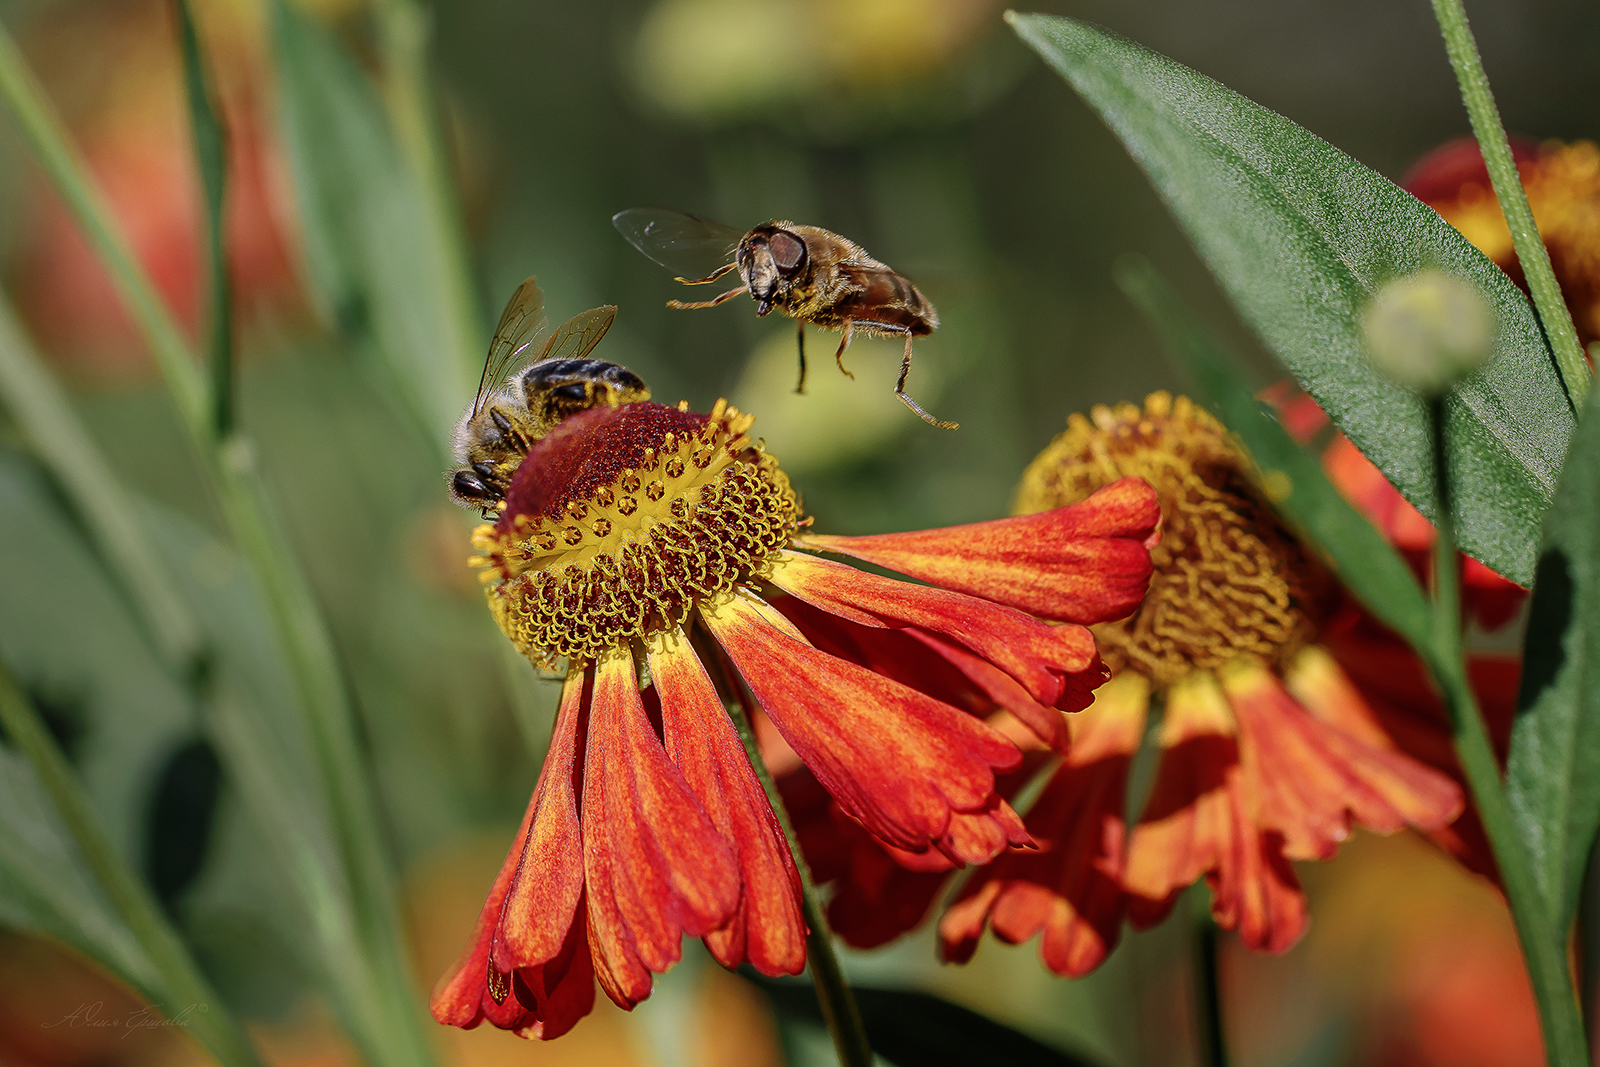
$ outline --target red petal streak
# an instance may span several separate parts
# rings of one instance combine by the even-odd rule
[[[951,638],[996,665],[1026,686],[1034,700],[1054,707],[1068,691],[1067,678],[1098,666],[1094,636],[1083,626],[1047,624],[1021,612],[969,596],[869,574],[843,564],[784,551],[768,577],[774,585],[823,610],[864,626],[911,625]]]
[[[690,649],[682,632],[675,630],[650,640],[648,658],[652,678],[660,696],[666,751],[721,833],[735,845],[743,880],[743,897],[729,924],[705,936],[707,947],[721,964],[733,969],[748,960],[765,975],[798,974],[804,969],[806,927],[801,914],[799,878],[782,829],[749,762],[742,743],[701,663]]]
[[[581,858],[577,852],[577,826],[573,790],[584,675],[577,670],[567,679],[550,747],[537,786],[515,839],[519,844],[511,851],[492,887],[467,950],[435,989],[430,1005],[435,1018],[442,1023],[471,1029],[487,1018],[495,1026],[534,1036],[553,1036],[567,1029],[592,1007],[593,981],[578,978],[577,972],[588,973],[586,959],[579,968],[559,967],[564,975],[574,975],[566,983],[554,982],[562,994],[542,1009],[505,994],[499,1004],[489,990],[488,973],[493,955],[542,963],[562,956],[570,940],[581,935],[581,925],[574,923],[582,888]],[[500,992],[509,992],[514,962],[502,962],[496,969]],[[548,979],[533,968],[524,980],[541,986]],[[534,944],[521,940],[529,923],[533,926]],[[508,943],[508,915],[513,929]]]
[[[1409,824],[1424,830],[1442,829],[1460,813],[1463,801],[1460,789],[1450,779],[1388,747],[1378,747],[1312,717],[1285,689],[1274,673],[1264,665],[1251,662],[1223,669],[1221,682],[1240,728],[1241,752],[1246,772],[1258,783],[1256,823],[1283,834],[1285,854],[1294,859],[1325,859],[1332,856],[1355,822],[1378,833],[1392,833]]]
[[[502,973],[543,963],[562,952],[584,883],[581,835],[575,789],[585,671],[575,669],[569,672],[550,745],[530,807],[533,820],[523,839],[525,843],[501,913],[491,960]]]
[[[1126,478],[1107,486],[1077,504],[1038,514],[926,531],[860,537],[808,536],[799,540],[803,546],[850,555],[948,589],[960,591],[1008,605],[1040,617],[1087,624],[1124,617],[1136,608],[1146,592],[1152,571],[1148,551],[1161,521],[1156,493],[1142,479]]]
[[[1205,874],[1213,894],[1212,914],[1222,928],[1235,930],[1245,946],[1259,951],[1284,952],[1298,940],[1308,924],[1305,899],[1290,864],[1283,855],[1281,835],[1260,829],[1250,817],[1256,806],[1253,784],[1243,772],[1236,728],[1221,689],[1211,675],[1201,672],[1170,688],[1159,739],[1162,754],[1150,800],[1130,839],[1124,881],[1129,919],[1140,928],[1156,925],[1168,914],[1181,891]]]
[[[599,983],[619,1006],[630,1008],[650,994],[651,972],[662,972],[680,957],[682,935],[701,937],[726,924],[739,905],[739,872],[733,852],[671,762],[643,711],[631,653],[613,652],[599,663],[587,741],[582,809],[584,854],[589,904],[589,931]]]
[[[1004,813],[994,808],[994,771],[1015,767],[1022,758],[1018,748],[983,722],[915,690],[808,645],[783,615],[753,597],[731,599],[715,607],[701,606],[700,613],[776,726],[845,811],[885,842],[915,853],[937,846],[962,849],[973,839],[969,828],[951,828],[954,813],[988,814],[1000,824],[1000,837],[1010,838]],[[994,853],[955,851],[951,858],[968,863],[986,862]]]
[[[1073,746],[1029,812],[1027,826],[1045,844],[1038,853],[1002,855],[965,886],[940,923],[942,950],[947,960],[969,960],[986,923],[1002,941],[1016,944],[1042,933],[1041,956],[1052,972],[1074,978],[1088,973],[1100,964],[1118,941],[1123,914],[1122,874],[1126,828],[1123,815],[1127,769],[1142,740],[1149,690],[1144,678],[1128,673],[1104,688],[1093,706],[1073,718]]]

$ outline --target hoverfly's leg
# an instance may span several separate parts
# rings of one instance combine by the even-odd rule
[[[799,377],[795,393],[803,396],[807,370],[805,352],[805,325],[803,321],[797,321],[798,335]]]
[[[737,267],[736,261],[724,265],[707,277],[698,279],[687,279],[680,276],[675,276],[675,281],[688,285],[707,284],[720,278]]]
[[[853,322],[846,320],[843,330],[843,337],[836,353],[836,363],[841,372],[853,380],[856,376],[842,365],[842,356],[851,344],[853,333]]]
[[[926,422],[936,427],[953,430],[958,428],[958,423],[941,420],[932,416],[904,390],[912,358],[913,336],[908,328],[905,332],[905,348],[899,377],[894,394],[915,413]]]
[[[724,293],[709,301],[695,302],[684,302],[676,300],[668,301],[666,306],[675,309],[697,309],[714,307],[726,301],[748,291],[742,286]]]

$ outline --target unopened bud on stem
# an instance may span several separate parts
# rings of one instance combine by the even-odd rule
[[[1380,373],[1403,386],[1427,397],[1447,391],[1454,382],[1484,364],[1491,352],[1495,332],[1493,315],[1484,297],[1472,283],[1443,271],[1428,269],[1385,283],[1364,312],[1363,326],[1369,357]]]

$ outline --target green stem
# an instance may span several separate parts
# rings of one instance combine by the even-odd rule
[[[1459,576],[1445,449],[1445,403],[1441,397],[1430,401],[1438,494],[1437,537],[1433,564],[1435,633],[1430,665],[1440,685],[1451,720],[1456,753],[1493,852],[1514,924],[1518,933],[1540,1015],[1547,1060],[1551,1067],[1587,1067],[1589,1061],[1579,1008],[1567,963],[1565,938],[1553,935],[1551,919],[1531,875],[1531,862],[1511,816],[1490,742],[1462,658]]]
[[[0,295],[0,396],[42,463],[49,469],[126,589],[157,648],[174,670],[192,675],[202,654],[202,633],[194,614],[175,587],[148,536],[131,497],[117,480],[58,383],[41,362],[9,302]]]
[[[195,1011],[182,1017],[184,1024],[221,1064],[231,1067],[261,1067],[262,1062],[244,1031],[206,979],[142,883],[129,870],[102,831],[76,779],[32,706],[0,663],[0,723],[13,743],[26,756],[110,903],[133,934],[161,976],[165,994],[174,1004],[195,1006]]]
[[[760,752],[748,713],[751,697],[729,668],[725,667],[718,651],[701,646],[701,658],[728,698],[728,710],[740,736],[749,761],[782,828],[801,881],[803,916],[807,924],[808,963],[819,1003],[842,1067],[872,1067],[874,1056],[857,1005],[834,950],[829,924],[787,809]]]
[[[1219,975],[1219,934],[1217,926],[1210,913],[1209,893],[1194,892],[1195,989],[1198,1059],[1202,1067],[1228,1067],[1230,1061],[1227,1051]]]
[[[427,213],[425,223],[431,231],[443,263],[447,312],[456,342],[453,359],[465,390],[469,391],[488,339],[483,336],[460,207],[440,131],[439,110],[433,93],[428,62],[429,16],[415,0],[377,0],[376,13],[379,42],[383,57],[383,85],[388,108],[401,148],[422,187]]]
[[[1535,309],[1548,339],[1560,375],[1575,412],[1582,412],[1590,384],[1590,371],[1535,222],[1461,0],[1432,0],[1434,12],[1477,140],[1532,296]]]
[[[196,360],[148,278],[135,261],[62,125],[7,31],[0,27],[0,88],[47,173],[108,271],[153,351],[219,502],[234,542],[260,582],[300,694],[296,704],[314,747],[318,776],[328,800],[362,934],[366,988],[344,991],[356,1003],[376,997],[384,1017],[371,1020],[366,1036],[367,1051],[385,1065],[424,1065],[433,1062],[401,949],[404,935],[369,776],[356,739],[355,724],[327,627],[306,578],[273,518],[249,443],[237,434],[220,437],[214,432],[213,408]]]
[[[211,421],[214,432],[222,438],[234,428],[232,332],[232,303],[225,252],[226,228],[224,208],[227,178],[227,134],[216,108],[193,17],[190,0],[178,0],[180,48],[184,63],[186,92],[199,171],[205,195],[207,233],[206,264],[210,285],[210,311]]]

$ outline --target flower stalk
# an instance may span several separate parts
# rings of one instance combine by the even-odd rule
[[[161,976],[165,995],[179,1003],[201,1005],[184,1023],[224,1067],[261,1067],[262,1063],[245,1032],[210,985],[142,882],[126,866],[102,831],[78,782],[32,706],[4,666],[0,663],[0,724],[13,744],[24,754],[112,906],[129,928]]]
[[[844,976],[833,945],[832,933],[791,819],[759,748],[747,710],[753,700],[734,679],[719,651],[702,657],[726,696],[729,711],[751,765],[782,828],[802,884],[802,914],[807,926],[807,960],[822,1012],[830,1032],[841,1067],[871,1067],[874,1058],[853,993]]]
[[[304,726],[313,740],[319,775],[331,808],[356,912],[363,924],[362,989],[345,990],[353,1001],[382,1005],[371,1018],[364,1008],[365,1033],[351,1035],[377,1060],[416,1067],[432,1063],[404,963],[402,927],[369,777],[356,737],[354,718],[326,624],[306,578],[273,516],[250,443],[235,432],[219,436],[211,389],[178,326],[135,257],[60,120],[7,30],[0,26],[0,91],[46,174],[83,231],[151,349],[223,513],[233,541],[259,580],[295,679]]]
[[[1530,861],[1512,819],[1496,762],[1473,690],[1466,676],[1461,645],[1459,564],[1454,540],[1445,439],[1445,397],[1429,398],[1434,445],[1438,500],[1435,524],[1437,535],[1433,564],[1434,608],[1434,641],[1429,660],[1450,716],[1455,750],[1492,849],[1502,885],[1523,950],[1540,1016],[1547,1061],[1553,1067],[1580,1067],[1589,1063],[1581,1016],[1566,957],[1564,935],[1552,929],[1552,920],[1532,878]]]
[[[1432,6],[1479,146],[1533,299],[1533,303],[1575,413],[1581,413],[1590,387],[1590,371],[1529,204],[1461,0],[1433,0]]]
[[[1206,1067],[1229,1067],[1219,974],[1219,929],[1211,915],[1207,895],[1197,890],[1191,892],[1192,901],[1195,975],[1196,1043],[1199,1063]]]

